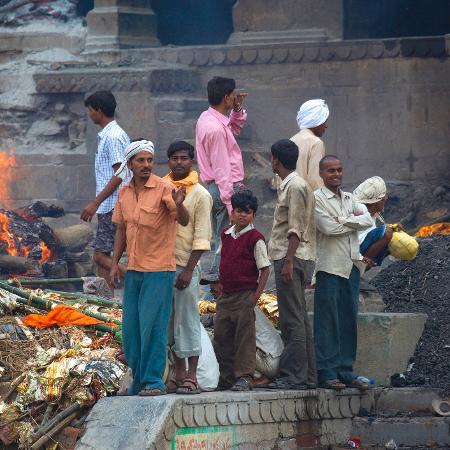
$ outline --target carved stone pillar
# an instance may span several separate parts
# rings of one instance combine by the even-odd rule
[[[330,39],[342,39],[342,0],[238,0],[233,9],[234,32],[229,39],[229,44],[250,43],[267,43],[286,42],[319,41]]]
[[[95,4],[94,9],[89,12],[87,16],[88,33],[86,41],[86,51],[97,51],[121,49],[126,48],[147,47],[160,45],[157,35],[157,27],[156,16],[153,11],[150,4],[150,0],[95,0]]]

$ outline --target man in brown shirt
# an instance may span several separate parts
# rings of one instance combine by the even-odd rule
[[[304,290],[306,261],[315,260],[314,196],[308,185],[295,171],[298,155],[298,147],[290,140],[285,139],[277,142],[271,146],[273,171],[281,178],[271,237],[268,246],[269,256],[274,262],[281,335],[285,346],[280,359],[280,378],[266,387],[276,389],[304,389],[316,387],[316,373],[312,333],[307,313]]]
[[[167,333],[172,304],[172,292],[176,267],[174,250],[177,222],[184,227],[189,223],[189,213],[183,205],[186,193],[184,185],[177,190],[168,182],[152,174],[154,146],[150,141],[141,140],[131,143],[125,150],[126,163],[122,164],[116,173],[117,177],[127,166],[133,173],[132,181],[120,190],[112,220],[117,225],[112,266],[110,274],[110,281],[113,285],[120,275],[118,262],[126,247],[129,261],[125,278],[122,329],[125,356],[133,374],[133,381],[128,390],[128,395],[152,396],[166,394],[166,389],[162,378],[166,363]]]

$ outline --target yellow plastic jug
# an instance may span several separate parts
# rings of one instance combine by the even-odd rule
[[[416,239],[403,231],[394,231],[393,236],[388,246],[391,255],[398,259],[403,260],[413,260],[416,256],[418,251],[419,245]]]

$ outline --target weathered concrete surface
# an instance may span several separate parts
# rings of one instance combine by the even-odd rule
[[[378,387],[368,390],[366,395],[361,398],[361,407],[360,416],[375,416],[379,415],[384,417],[388,416],[407,415],[433,415],[432,401],[440,397],[438,392],[431,388],[415,387],[395,388]]]
[[[370,291],[361,291],[359,298],[359,312],[363,313],[380,312],[384,312],[386,306],[382,298],[378,293]],[[308,312],[314,312],[314,289],[306,289],[305,292],[305,298]]]
[[[187,438],[200,445],[206,440],[218,442],[225,448],[248,449],[298,448],[313,449],[344,442],[351,430],[351,419],[359,413],[362,395],[355,390],[346,390],[337,395],[333,392],[319,389],[307,391],[255,391],[247,393],[220,392],[204,393],[194,396],[169,395],[156,398],[120,397],[102,399],[95,405],[86,422],[86,431],[76,450],[155,449],[169,449],[172,443],[180,442]],[[294,441],[298,447],[290,447]]]
[[[150,0],[96,0],[94,9],[87,14],[88,33],[86,41],[86,51],[109,50],[113,50],[121,48],[127,48],[146,47],[160,44],[156,36],[157,30],[157,23],[156,16],[151,7]]]
[[[415,347],[422,333],[427,318],[427,314],[373,313],[358,313],[358,345],[355,372],[376,380],[377,385],[390,386],[390,375],[401,372],[406,370],[410,358],[414,353]],[[313,323],[313,314],[309,313],[311,323]]]
[[[312,28],[325,30],[326,35],[332,38],[342,38],[342,2],[338,0],[251,0],[240,0],[233,6],[233,20],[235,32],[262,32],[311,29]]]
[[[423,330],[427,318],[425,314],[366,313],[360,313],[358,323],[358,347],[355,371],[375,379],[379,385],[390,386],[390,376],[395,373],[402,372],[406,370],[410,357],[414,354],[415,348]]]
[[[437,446],[447,448],[450,446],[450,418],[440,417],[400,417],[396,418],[376,418],[370,423],[367,418],[354,418],[352,433],[359,435],[364,446],[383,446],[393,438],[398,447],[411,446],[421,446],[432,447]]]

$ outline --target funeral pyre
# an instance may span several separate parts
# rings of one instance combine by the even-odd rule
[[[89,226],[83,224],[53,229],[41,219],[45,217],[54,218],[64,216],[64,210],[54,205],[47,205],[41,202],[36,202],[28,206],[14,210],[0,209],[0,274],[14,275],[23,274],[30,276],[65,277],[78,277],[92,274],[92,256],[86,248],[93,237],[93,232]]]
[[[89,410],[99,398],[117,393],[127,368],[118,358],[121,352],[121,307],[114,301],[91,295],[50,291],[50,290],[18,288],[16,279],[0,283],[0,441],[5,445],[16,443],[20,448],[40,449],[52,444],[51,448],[73,448],[81,426]],[[65,432],[72,430],[70,443]]]

